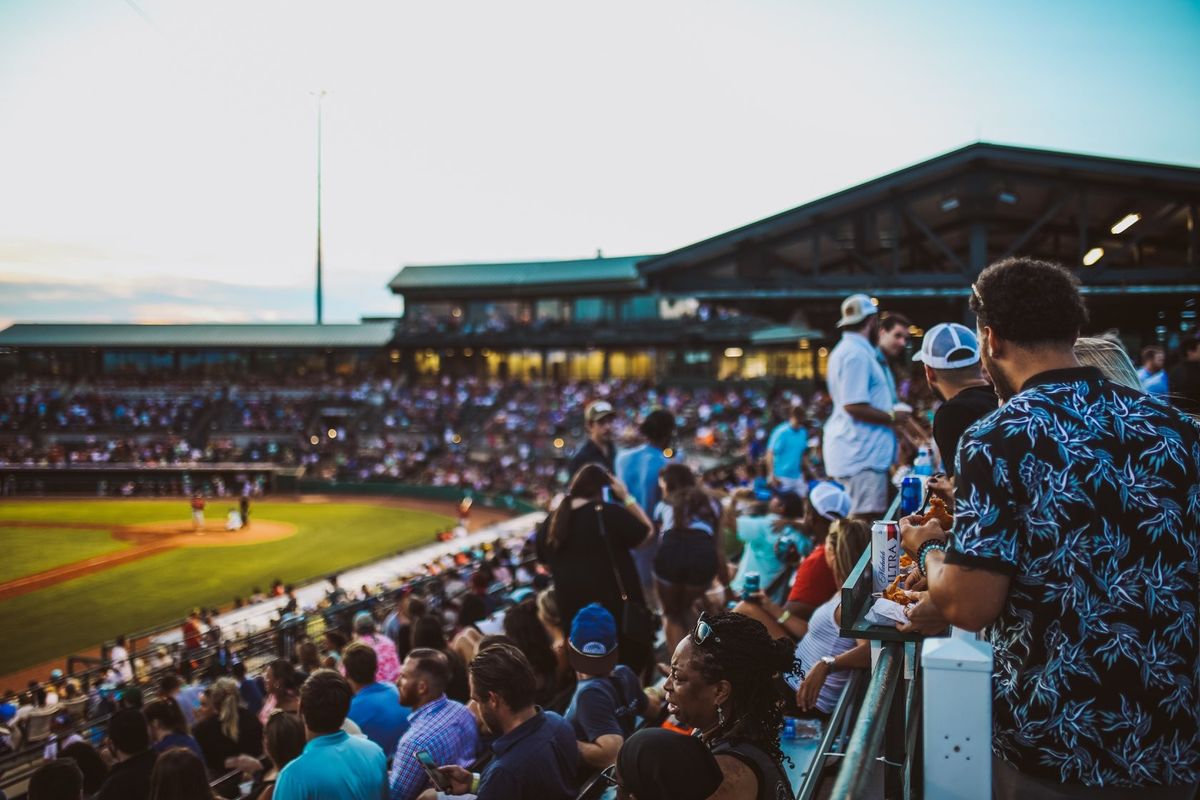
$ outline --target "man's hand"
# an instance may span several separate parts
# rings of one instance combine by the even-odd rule
[[[954,505],[954,498],[955,484],[953,479],[943,474],[939,474],[928,478],[926,482],[926,489],[931,495],[939,497],[946,504],[947,508],[953,511]]]
[[[926,541],[932,539],[945,542],[947,537],[938,520],[931,520],[926,523],[922,523],[922,515],[914,514],[900,519],[901,546],[911,557],[916,558],[920,546]]]
[[[247,755],[243,755],[233,756],[226,759],[224,764],[227,769],[236,769],[247,775],[252,775],[257,772],[261,771],[263,767],[259,760]]]
[[[920,592],[919,601],[906,607],[905,612],[910,620],[908,624],[897,623],[896,627],[901,633],[917,633],[927,635],[934,635],[942,633],[950,626],[927,592]]]
[[[465,794],[470,791],[473,780],[473,776],[471,772],[460,766],[457,765],[439,766],[438,771],[449,784],[451,794]]]
[[[816,708],[816,703],[829,671],[828,665],[823,661],[818,661],[808,672],[797,690],[796,697],[797,706],[803,711],[807,711]]]

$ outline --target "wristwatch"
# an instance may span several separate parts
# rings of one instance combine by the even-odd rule
[[[820,658],[821,662],[825,663],[829,670],[831,672],[835,671],[835,657],[826,655]]]

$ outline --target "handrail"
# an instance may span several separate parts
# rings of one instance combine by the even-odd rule
[[[850,713],[851,707],[859,701],[864,692],[865,671],[855,669],[847,681],[827,722],[815,756],[804,776],[803,781],[796,795],[796,800],[811,800],[819,789],[823,781],[825,764],[830,757],[844,754],[831,752],[835,738],[839,736],[841,727],[846,715]]]
[[[869,685],[836,782],[831,795],[832,800],[851,800],[866,796],[875,771],[876,756],[882,743],[894,695],[901,678],[904,656],[902,642],[884,642]]]

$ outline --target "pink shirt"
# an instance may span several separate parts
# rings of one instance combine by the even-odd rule
[[[368,635],[359,635],[358,640],[368,644],[376,652],[377,662],[376,681],[394,684],[399,677],[401,666],[395,645],[388,637],[378,634],[370,634]]]

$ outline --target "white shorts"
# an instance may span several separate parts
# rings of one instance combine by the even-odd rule
[[[865,470],[852,476],[846,477],[834,477],[834,480],[843,485],[851,501],[851,514],[856,515],[872,514],[881,516],[888,509],[888,476],[886,471]]]
[[[806,480],[802,477],[792,478],[776,477],[778,491],[789,491],[794,492],[802,498],[807,497],[808,491],[808,485]]]

